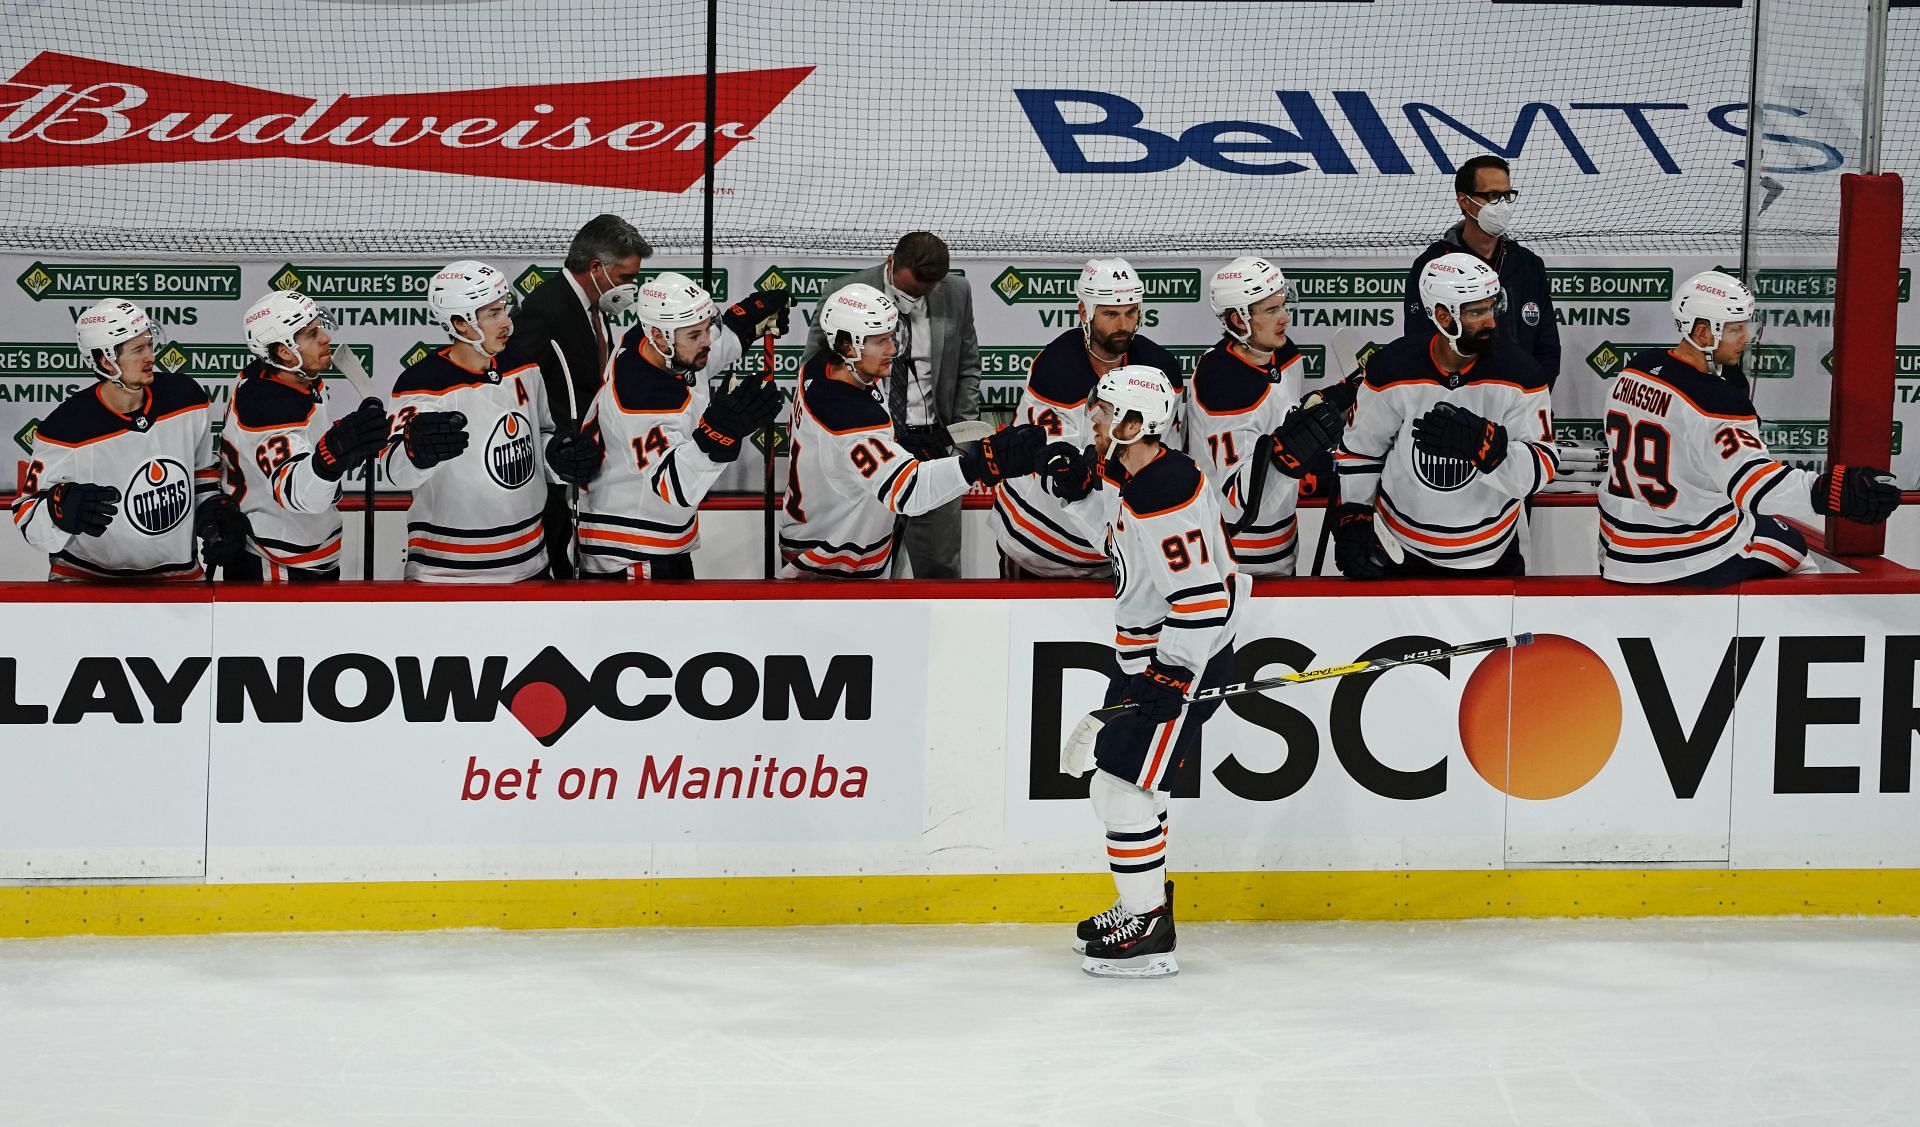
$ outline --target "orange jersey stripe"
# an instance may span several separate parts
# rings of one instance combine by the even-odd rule
[[[1376,515],[1383,520],[1403,539],[1444,549],[1454,549],[1474,546],[1500,537],[1515,524],[1521,510],[1517,505],[1507,516],[1488,528],[1458,537],[1428,534],[1404,525],[1402,521],[1394,518],[1385,505],[1378,507]]]
[[[1702,542],[1723,534],[1733,527],[1740,519],[1737,512],[1727,516],[1720,522],[1702,531],[1687,534],[1668,536],[1645,536],[1616,532],[1603,521],[1601,527],[1603,535],[1611,541],[1624,547],[1641,548],[1676,547]]]
[[[1010,520],[1044,543],[1065,555],[1091,562],[1104,562],[1107,557],[1103,554],[1092,553],[1066,543],[1026,518],[1014,503],[996,496],[996,506]]]
[[[580,529],[581,541],[614,544],[632,544],[646,547],[675,548],[685,547],[697,537],[697,523],[680,536],[672,538],[652,537],[638,534],[584,527]]]
[[[460,543],[435,540],[420,536],[409,537],[409,547],[419,547],[430,551],[463,554],[485,554],[505,551],[520,547],[540,539],[543,534],[543,528],[537,524],[532,529],[506,540],[492,543]]]

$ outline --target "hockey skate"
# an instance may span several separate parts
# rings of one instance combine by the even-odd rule
[[[1103,933],[1116,927],[1129,917],[1117,898],[1110,908],[1078,923],[1073,948],[1075,952],[1084,954],[1088,945]],[[1165,900],[1170,906],[1173,896],[1173,882],[1169,879],[1165,884]]]
[[[1131,916],[1087,944],[1082,969],[1091,976],[1113,978],[1147,978],[1176,975],[1179,969],[1174,953],[1176,938],[1171,900],[1144,915]]]

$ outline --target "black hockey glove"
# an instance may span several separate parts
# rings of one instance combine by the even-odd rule
[[[789,330],[789,311],[793,300],[790,290],[757,290],[730,306],[722,315],[723,324],[737,335],[744,345],[750,345],[753,340],[769,335],[784,336]]]
[[[355,411],[335,421],[316,446],[312,460],[315,474],[325,480],[337,481],[350,469],[378,455],[387,441],[391,424],[380,399],[369,397],[363,401]]]
[[[736,460],[741,452],[743,439],[773,422],[784,408],[784,395],[771,380],[752,377],[744,379],[711,400],[693,434],[693,442],[714,462],[727,463]]]
[[[198,505],[195,514],[195,533],[202,543],[202,557],[208,571],[241,562],[245,559],[247,541],[252,531],[248,519],[231,497],[224,494],[215,494]]]
[[[1308,395],[1302,404],[1318,395],[1320,401],[1332,407],[1344,417],[1353,409],[1361,385],[1364,381],[1363,372],[1357,372]]]
[[[1812,488],[1812,504],[1816,511],[1864,524],[1878,524],[1887,520],[1900,504],[1900,490],[1892,474],[1868,467],[1834,464],[1816,478]]]
[[[427,469],[460,455],[467,447],[469,440],[465,430],[467,420],[463,413],[455,411],[417,413],[408,421],[404,434],[405,452],[410,461],[419,469]]]
[[[591,483],[598,474],[602,464],[604,451],[594,437],[583,434],[556,433],[549,441],[545,449],[546,463],[557,478],[571,486],[585,486]]]
[[[1047,445],[1047,433],[1044,427],[1033,424],[1022,424],[997,431],[980,440],[976,449],[960,454],[962,471],[968,481],[977,484],[993,485],[1007,479],[1032,474],[1039,468],[1043,452]]]
[[[1493,472],[1507,457],[1508,436],[1505,427],[1448,402],[1439,402],[1414,424],[1412,433],[1416,448],[1431,455],[1464,459],[1482,472]]]
[[[71,534],[94,536],[103,535],[117,513],[121,494],[116,487],[80,482],[60,482],[43,493],[49,516],[56,527]]]
[[[1376,514],[1371,506],[1347,502],[1338,506],[1327,518],[1334,520],[1335,562],[1342,575],[1352,579],[1376,579],[1382,577],[1390,563],[1384,548],[1379,544],[1373,524]]]
[[[1047,445],[1043,451],[1040,470],[1045,488],[1060,500],[1071,503],[1083,499],[1095,489],[1098,483],[1098,454],[1092,445],[1079,451],[1068,442],[1054,442]]]
[[[1137,703],[1136,713],[1149,723],[1157,725],[1173,720],[1180,714],[1193,681],[1193,671],[1181,666],[1151,661],[1143,672],[1133,675],[1125,685],[1122,700]]]
[[[1303,404],[1289,413],[1272,435],[1272,462],[1278,470],[1289,477],[1299,479],[1324,460],[1325,455],[1339,439],[1344,427],[1344,419],[1341,412],[1322,401],[1315,401],[1310,405]]]

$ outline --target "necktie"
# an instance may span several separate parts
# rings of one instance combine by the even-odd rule
[[[903,314],[899,318],[895,332],[896,348],[888,395],[888,411],[897,426],[908,426],[907,409],[908,384],[914,373],[914,362],[912,356],[912,326],[910,317]]]

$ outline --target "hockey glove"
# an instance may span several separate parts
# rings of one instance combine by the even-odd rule
[[[231,497],[224,494],[215,494],[199,504],[195,514],[195,533],[202,543],[202,557],[208,571],[243,561],[246,555],[246,543],[252,531],[248,519]]]
[[[316,446],[312,461],[315,474],[325,480],[337,481],[350,469],[378,455],[386,443],[390,430],[390,420],[380,400],[369,397],[363,401],[355,411],[335,421]]]
[[[1068,442],[1052,442],[1043,451],[1041,471],[1044,487],[1060,500],[1070,503],[1083,499],[1095,489],[1098,483],[1098,455],[1091,445],[1079,451]]]
[[[465,430],[467,420],[463,413],[455,411],[417,413],[407,423],[404,435],[405,450],[408,458],[417,468],[427,469],[460,455],[467,447],[469,440]]]
[[[585,486],[591,483],[598,474],[602,464],[604,452],[599,443],[587,435],[556,433],[549,441],[545,449],[547,465],[560,480],[572,486]]]
[[[1281,473],[1298,480],[1323,460],[1326,453],[1338,440],[1344,428],[1344,420],[1341,413],[1323,401],[1314,401],[1309,405],[1304,403],[1289,413],[1272,435],[1272,462]]]
[[[1834,464],[1816,478],[1812,488],[1812,504],[1816,511],[1864,524],[1878,524],[1887,520],[1900,504],[1900,491],[1892,474],[1868,467]]]
[[[757,290],[731,306],[722,315],[723,324],[737,335],[745,345],[757,338],[771,335],[784,337],[789,330],[789,311],[793,300],[790,290]]]
[[[968,481],[977,484],[993,485],[1007,479],[1032,474],[1039,468],[1042,455],[1047,445],[1047,433],[1044,427],[1033,424],[1023,424],[997,431],[980,440],[977,448],[960,454],[962,471]]]
[[[1507,457],[1508,436],[1504,427],[1451,403],[1440,402],[1414,424],[1412,433],[1416,447],[1429,455],[1458,458],[1466,461],[1482,472],[1493,472]]]
[[[121,493],[114,487],[82,482],[61,482],[46,490],[44,496],[50,518],[56,527],[71,534],[94,536],[103,535],[117,513]]]
[[[1352,410],[1357,399],[1358,391],[1364,378],[1362,373],[1357,372],[1347,378],[1339,380],[1309,395],[1303,400],[1303,404],[1317,396],[1319,400],[1332,407],[1344,417]]]
[[[1156,725],[1166,723],[1179,716],[1193,681],[1193,671],[1181,666],[1151,661],[1143,672],[1131,676],[1124,689],[1122,700],[1137,704],[1136,712],[1143,720]]]
[[[1390,561],[1380,544],[1373,526],[1375,515],[1371,506],[1347,502],[1338,506],[1328,518],[1334,520],[1335,562],[1342,575],[1352,579],[1377,579],[1385,574]]]
[[[742,440],[776,420],[784,406],[784,395],[771,380],[754,377],[742,380],[710,402],[693,434],[693,442],[715,463],[728,463],[737,459],[742,449]]]

